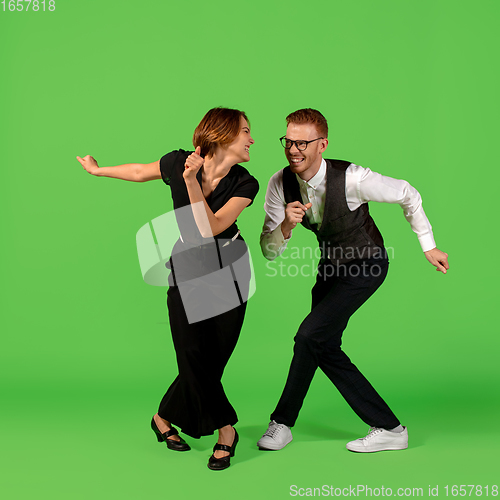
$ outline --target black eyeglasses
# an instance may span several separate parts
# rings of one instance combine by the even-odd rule
[[[299,151],[303,151],[307,149],[308,144],[324,138],[322,137],[309,141],[300,140],[298,141],[294,141],[286,138],[286,136],[283,136],[280,140],[282,145],[285,149],[289,149],[292,147],[293,143]]]

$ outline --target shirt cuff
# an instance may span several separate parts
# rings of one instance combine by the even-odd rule
[[[273,260],[280,255],[281,255],[286,248],[288,242],[292,237],[285,239],[281,230],[281,223],[272,231],[268,233],[263,234],[261,240],[261,248],[264,256],[269,260]]]
[[[424,252],[431,250],[436,247],[436,245],[432,234],[425,234],[418,237],[423,251]]]

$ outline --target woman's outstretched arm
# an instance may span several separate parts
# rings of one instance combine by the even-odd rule
[[[147,164],[132,163],[109,167],[99,167],[96,160],[91,155],[87,155],[82,158],[78,156],[76,158],[85,170],[89,173],[96,176],[101,176],[136,182],[143,182],[152,180],[161,179],[160,166],[160,160]]]

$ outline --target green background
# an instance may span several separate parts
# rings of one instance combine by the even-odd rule
[[[263,1],[159,2],[56,1],[55,12],[0,12],[1,77],[0,81],[2,174],[1,191],[2,236],[1,461],[0,490],[4,498],[288,498],[292,484],[302,487],[363,485],[396,488],[440,486],[439,497],[447,484],[498,485],[499,412],[497,231],[493,216],[497,207],[498,81],[498,1]],[[294,431],[294,442],[279,453],[259,452],[255,446],[281,393],[292,353],[293,336],[310,303],[311,277],[271,277],[258,244],[268,177],[287,163],[277,139],[285,133],[285,115],[303,106],[320,109],[331,125],[327,157],[346,159],[386,175],[407,180],[420,191],[439,248],[450,254],[450,272],[445,276],[433,270],[398,206],[372,204],[371,211],[394,255],[386,283],[353,318],[344,336],[344,348],[409,428],[410,448],[403,452],[353,454],[344,445],[368,431],[321,372],[317,372]],[[250,301],[241,339],[225,371],[224,386],[239,415],[240,443],[230,469],[215,474],[205,466],[216,436],[193,440],[191,453],[177,454],[156,443],[148,423],[176,370],[165,305],[165,288],[147,286],[141,279],[134,236],[142,225],[172,208],[169,190],[161,181],[138,184],[88,176],[74,157],[92,154],[102,166],[155,161],[171,149],[189,148],[193,130],[206,111],[215,106],[237,107],[248,112],[255,141],[247,167],[262,184],[257,200],[238,220],[252,253],[258,291]],[[315,245],[313,236],[298,228],[290,246]],[[286,263],[311,263],[307,258]]]

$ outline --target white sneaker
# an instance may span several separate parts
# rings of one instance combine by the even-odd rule
[[[408,432],[406,426],[402,432],[393,432],[383,429],[384,428],[371,427],[367,436],[347,443],[346,448],[351,451],[358,452],[374,452],[386,450],[397,450],[406,449],[408,446]]]
[[[283,448],[292,441],[293,437],[290,428],[284,424],[280,424],[272,420],[269,425],[268,429],[262,437],[257,443],[257,444],[260,449],[271,450],[279,450]]]

